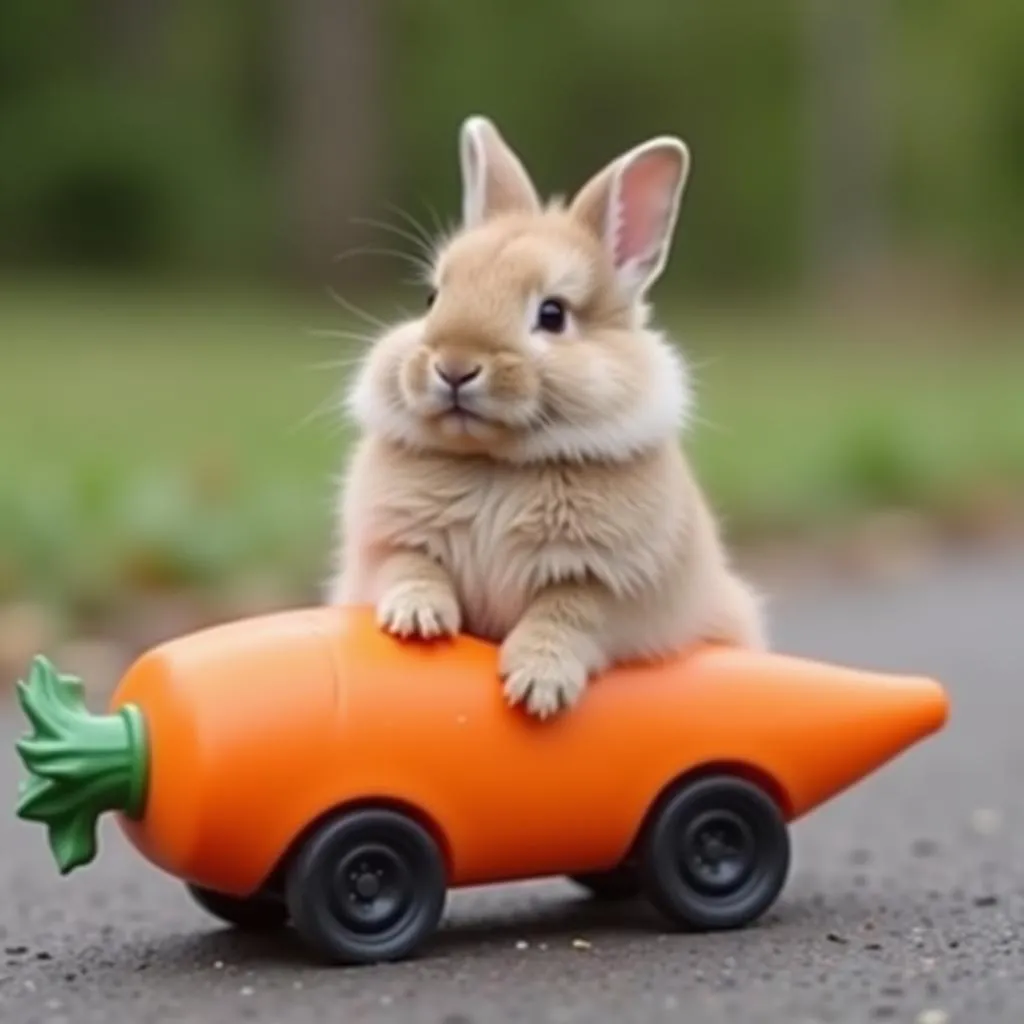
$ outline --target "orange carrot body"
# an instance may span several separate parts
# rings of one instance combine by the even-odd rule
[[[134,702],[145,716],[149,748],[147,802],[138,821],[123,815],[121,826],[140,851],[163,870],[209,888],[244,896],[257,890],[294,843],[320,816],[344,804],[386,802],[413,810],[434,830],[447,857],[450,886],[603,870],[623,860],[656,796],[679,775],[712,765],[733,765],[769,786],[790,820],[800,817],[943,725],[948,711],[944,691],[932,680],[879,675],[794,658],[707,646],[657,666],[620,667],[595,682],[575,709],[544,723],[505,705],[498,680],[496,647],[465,637],[429,644],[400,642],[380,632],[370,610],[327,608],[286,612],[209,629],[162,645],[138,659],[114,695],[113,709]]]

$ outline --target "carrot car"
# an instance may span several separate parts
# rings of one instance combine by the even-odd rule
[[[790,860],[789,825],[945,724],[949,707],[942,687],[930,679],[873,674],[780,655],[701,646],[660,664],[616,668],[594,682],[575,709],[544,723],[507,706],[497,683],[497,647],[465,636],[430,644],[402,642],[379,631],[369,608],[293,610],[209,628],[155,647],[133,663],[116,689],[108,715],[87,712],[80,683],[38,657],[18,695],[33,730],[16,744],[28,772],[18,803],[18,816],[48,825],[50,847],[63,875],[95,858],[97,816],[116,811],[126,837],[152,864],[181,879],[206,911],[238,927],[293,926],[314,952],[332,962],[363,963],[407,958],[436,930],[449,888],[545,876],[568,876],[599,898],[647,897],[673,926],[704,930],[740,927],[763,915],[785,886]]]

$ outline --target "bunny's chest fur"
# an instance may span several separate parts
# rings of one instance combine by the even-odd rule
[[[555,583],[615,573],[616,541],[621,533],[622,510],[615,507],[622,497],[567,469],[555,467],[524,468],[479,465],[436,475],[427,489],[391,510],[400,518],[405,540],[425,549],[445,567],[455,586],[468,631],[499,641],[513,628],[538,590]]]

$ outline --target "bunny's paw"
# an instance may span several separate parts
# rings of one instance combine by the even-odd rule
[[[409,581],[397,584],[387,591],[378,603],[376,610],[378,625],[387,632],[404,639],[418,638],[428,640],[454,635],[460,630],[461,618],[458,603],[449,589],[434,582],[420,581]]]
[[[588,678],[587,668],[568,647],[554,644],[547,639],[524,632],[517,635],[514,631],[506,641],[501,650],[501,674],[504,685],[504,694],[510,705],[522,705],[528,713],[543,719],[574,706],[583,694]]]

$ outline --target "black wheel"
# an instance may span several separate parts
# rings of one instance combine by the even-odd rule
[[[292,922],[303,940],[322,957],[333,963],[364,964],[405,959],[435,931],[443,911],[446,894],[446,873],[442,855],[430,833],[404,815],[388,810],[374,809],[349,812],[325,823],[304,844],[287,873],[286,900]]]
[[[639,873],[634,867],[624,865],[602,872],[570,876],[572,881],[589,892],[594,898],[604,901],[626,901],[638,898],[643,893],[643,887]]]
[[[715,776],[688,783],[667,798],[648,827],[642,847],[641,866],[645,892],[654,906],[676,925],[701,932],[742,927],[756,920],[774,903],[786,882],[790,864],[789,831],[776,803],[758,787],[733,776]]]
[[[257,931],[283,928],[288,922],[288,912],[282,900],[260,894],[249,898],[239,898],[186,883],[186,889],[194,901],[209,914],[228,924],[243,930]]]

